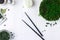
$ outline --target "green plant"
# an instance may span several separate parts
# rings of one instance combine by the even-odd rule
[[[7,31],[3,30],[5,31],[1,31],[0,34],[0,40],[9,40],[10,39],[10,35]]]
[[[40,13],[38,14],[40,15],[44,18],[49,21],[55,21],[59,19],[60,15],[60,0],[43,0],[40,5],[39,10]]]

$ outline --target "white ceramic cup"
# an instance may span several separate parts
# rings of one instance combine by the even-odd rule
[[[8,4],[14,4],[15,2],[15,0],[8,0]]]

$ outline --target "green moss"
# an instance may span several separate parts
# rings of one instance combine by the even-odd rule
[[[40,5],[39,10],[40,13],[38,14],[40,15],[44,18],[49,21],[55,21],[59,19],[60,17],[60,0],[43,0]]]
[[[0,40],[9,40],[10,38],[10,34],[6,31],[1,31],[0,34]]]

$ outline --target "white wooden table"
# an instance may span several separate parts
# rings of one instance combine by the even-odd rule
[[[60,21],[56,22],[59,23],[53,27],[45,27],[45,23],[48,22],[40,16],[39,15],[39,6],[41,2],[41,0],[33,0],[34,2],[34,6],[28,9],[24,8],[23,5],[23,0],[14,0],[16,1],[15,5],[8,4],[4,5],[0,5],[0,8],[6,8],[11,10],[9,11],[7,11],[6,14],[7,20],[1,25],[0,26],[0,30],[1,30],[5,29],[10,31],[14,33],[15,33],[15,38],[12,40],[41,40],[34,32],[21,21],[21,19],[23,19],[28,23],[34,28],[34,27],[26,16],[24,12],[28,12],[27,13],[31,18],[34,22],[42,33],[43,33],[45,40],[60,40],[60,22],[59,24]],[[42,31],[46,30],[47,31],[43,32]],[[3,25],[7,24],[6,25],[6,26]]]

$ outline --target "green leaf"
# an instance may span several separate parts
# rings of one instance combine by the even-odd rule
[[[6,11],[6,9],[1,9],[1,13],[4,14]]]

